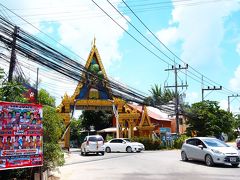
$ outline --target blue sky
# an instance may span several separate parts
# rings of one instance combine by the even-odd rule
[[[149,90],[153,84],[158,84],[164,86],[165,80],[169,86],[174,84],[173,76],[173,72],[163,71],[174,63],[168,59],[157,50],[144,39],[104,0],[94,0],[125,28],[145,45],[169,63],[166,64],[147,51],[140,45],[136,42],[97,8],[91,0],[40,0],[19,0],[17,5],[15,0],[1,0],[0,2],[27,20],[60,43],[77,53],[81,57],[86,60],[91,47],[91,43],[95,35],[98,49],[107,73],[111,77],[127,85],[149,94]],[[204,78],[204,87],[222,84],[224,91],[215,91],[207,95],[206,99],[219,101],[222,108],[226,109],[227,105],[227,97],[233,93],[240,93],[240,3],[240,0],[172,0],[125,0],[128,4],[155,35],[173,52],[186,63],[205,76],[212,80],[213,83]],[[76,84],[63,78],[59,81],[58,76],[48,70],[40,68],[41,87],[45,88],[51,92],[56,98],[58,103],[60,102],[62,93],[67,92],[70,96],[73,92]],[[172,59],[175,57],[163,47],[141,24],[126,8],[120,0],[110,0],[139,31]],[[186,93],[186,102],[193,103],[201,100],[201,83],[200,74],[193,75],[194,71],[190,69],[187,74],[191,77],[187,77],[188,89],[184,89],[180,92]],[[84,64],[84,61],[21,20],[6,10],[4,12],[6,17],[12,20],[21,27],[32,33],[80,62]],[[233,100],[230,107],[235,112],[239,111],[240,103],[240,98]],[[179,73],[179,81],[186,82],[186,77],[183,73]],[[35,77],[34,73],[25,69],[26,75],[30,75],[33,82]],[[175,62],[184,66],[185,65],[176,58]],[[25,66],[30,63],[25,61]],[[190,78],[193,77],[199,81],[194,80]],[[58,80],[57,84],[54,80]]]

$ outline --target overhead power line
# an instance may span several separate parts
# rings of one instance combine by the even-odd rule
[[[204,81],[211,85],[211,83],[213,86],[219,83],[216,83],[200,73],[200,72],[193,68],[194,67],[189,66],[190,68],[191,69],[195,71],[193,72],[196,72],[201,75],[201,77],[197,76],[196,74],[189,70],[188,71],[192,76],[189,75],[184,72],[187,76],[199,83],[203,83],[200,80],[202,79],[202,75],[204,77],[205,77]],[[127,33],[131,37],[137,42],[141,45],[144,44],[137,39],[136,38],[133,34],[131,34],[125,29],[111,16],[102,8],[93,0],[92,0],[95,5],[104,13],[117,25]],[[157,38],[154,34],[143,22],[133,11],[126,3],[125,1],[122,2],[126,4],[126,5],[132,12],[149,31],[162,45],[178,59],[185,64],[187,64],[182,60],[175,54],[162,42]],[[157,57],[157,58],[166,63],[169,65],[169,62],[165,62],[167,61],[157,55],[155,53],[145,46],[143,46],[143,47]],[[226,88],[223,88],[225,91],[229,93],[229,92],[233,93],[234,92]],[[172,62],[176,62],[173,59],[168,59],[171,60]],[[194,75],[197,78],[193,78]],[[199,80],[196,79],[201,79]],[[212,84],[213,83],[214,83],[216,84]],[[167,57],[169,58],[169,56]]]
[[[50,36],[42,31],[31,23],[22,17],[11,10],[2,4],[0,2],[0,6],[1,5],[10,12],[21,19],[28,24],[37,30],[44,35],[50,39],[54,42],[61,46],[62,47],[66,50],[71,53],[85,62],[86,60],[68,48],[60,43]],[[144,94],[146,95],[147,94],[134,88],[128,85],[124,84],[120,82],[116,82],[113,78],[109,77],[111,80],[112,78],[112,82],[114,82],[124,87],[128,87],[128,88],[133,90],[139,93]]]
[[[78,82],[80,81],[85,82],[89,81],[88,77],[92,77],[97,79],[106,85],[107,88],[111,89],[114,96],[119,97],[127,101],[130,101],[138,103],[143,104],[146,97],[138,92],[135,91],[125,86],[123,86],[106,78],[100,78],[96,76],[96,75],[92,73],[82,65],[69,58],[65,55],[57,51],[41,41],[35,37],[27,33],[20,28],[16,36],[16,52],[22,56],[27,58],[32,61],[41,65],[49,68],[74,80]],[[0,17],[0,39],[7,47],[11,47],[12,41],[12,33],[15,25],[11,23],[2,17]],[[100,91],[103,90],[96,87],[94,87]]]
[[[172,51],[154,34],[150,28],[148,28],[148,27],[136,14],[124,0],[121,1],[125,4],[125,5],[132,13],[140,22],[151,34],[156,40],[168,50],[171,54],[182,62],[182,63],[187,64],[186,62],[185,62]],[[195,72],[200,75],[200,77],[196,75],[192,72],[188,70],[188,72],[189,72],[193,75],[199,79],[201,79],[201,77],[205,77],[203,78],[207,79],[209,84],[215,86],[213,85],[217,85],[222,86],[218,83],[217,83],[209,78],[205,76],[201,73],[191,66],[189,64],[189,68],[193,70]],[[236,93],[228,89],[223,87],[224,90],[229,92],[230,93]],[[190,77],[190,78],[194,79],[191,77]],[[172,61],[174,61],[173,59]],[[198,80],[197,82],[199,82]],[[213,83],[215,84],[212,84]]]

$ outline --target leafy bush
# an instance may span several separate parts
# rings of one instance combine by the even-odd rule
[[[157,150],[165,148],[161,145],[161,140],[153,140],[149,138],[143,137],[135,137],[130,140],[134,141],[139,142],[143,144],[145,146],[145,150]]]
[[[185,140],[189,138],[187,135],[182,135],[178,137],[174,142],[174,148],[180,149],[181,148],[183,143],[184,143]]]
[[[107,134],[106,139],[106,141],[109,141],[114,138],[114,136]]]
[[[44,160],[44,165],[43,169],[45,170],[54,168],[58,166],[62,166],[64,163],[64,155],[58,143],[59,140],[64,130],[64,125],[61,118],[59,114],[57,114],[55,108],[48,106],[44,106],[43,111],[43,119],[44,117],[43,126],[44,132],[43,136],[44,144],[43,142]]]

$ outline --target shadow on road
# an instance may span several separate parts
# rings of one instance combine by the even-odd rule
[[[189,160],[187,161],[179,160],[185,163],[189,163],[199,165],[209,167],[204,163],[206,162],[194,160]],[[231,165],[223,164],[216,164],[213,166],[208,168],[239,168],[239,166],[237,167],[232,167]]]

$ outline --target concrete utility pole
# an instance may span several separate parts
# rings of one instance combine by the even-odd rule
[[[202,103],[204,100],[204,91],[209,90],[211,91],[216,90],[222,90],[222,86],[221,86],[218,88],[217,89],[214,85],[213,87],[214,88],[212,88],[208,86],[208,88],[202,88]]]
[[[239,97],[240,97],[240,95],[236,94],[238,95],[234,95],[228,96],[228,112],[230,112],[230,97],[236,97],[234,98]]]
[[[13,77],[13,72],[15,68],[16,62],[16,54],[15,50],[16,46],[16,38],[18,31],[19,27],[15,26],[14,29],[14,31],[12,35],[13,40],[12,43],[12,48],[10,62],[9,71],[8,82],[11,82]]]
[[[37,68],[37,73],[36,86],[36,100],[38,104],[38,92],[39,78],[39,68]]]
[[[178,70],[188,69],[188,65],[187,63],[185,67],[181,67],[181,65],[178,66],[180,67],[176,67],[176,65],[172,66],[172,68],[170,69],[165,69],[165,71],[174,71],[175,77],[175,85],[173,86],[163,86],[166,88],[175,88],[175,106],[176,122],[176,133],[179,134],[179,100],[178,87],[188,87],[188,85],[187,84],[183,85],[182,83],[182,85],[178,85]]]

